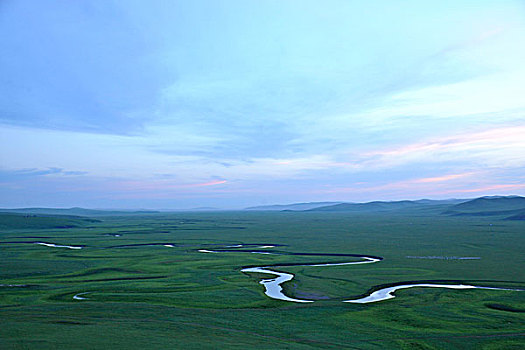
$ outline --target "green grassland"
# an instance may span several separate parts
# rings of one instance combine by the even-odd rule
[[[73,227],[59,226],[5,226],[0,232],[0,348],[12,349],[97,348],[125,349],[142,347],[147,348],[216,349],[220,348],[301,349],[519,349],[525,347],[525,292],[485,290],[451,290],[435,288],[416,288],[398,291],[395,299],[369,304],[348,304],[340,301],[364,295],[377,286],[407,281],[457,281],[482,286],[525,288],[525,222],[508,220],[498,216],[441,216],[442,209],[407,210],[383,213],[307,212],[233,212],[179,213],[96,217]],[[315,253],[339,253],[381,256],[383,261],[371,264],[322,267],[292,266],[275,268],[296,275],[293,280],[283,285],[285,292],[293,297],[312,296],[319,300],[308,305],[268,299],[258,281],[269,276],[239,272],[242,266],[263,266],[302,262],[348,261],[353,259],[336,257],[251,254],[247,252],[201,253],[196,250],[241,243],[282,244],[268,251]],[[47,247],[30,243],[35,241],[85,247],[81,250]],[[471,260],[424,258],[420,257],[479,257]],[[85,300],[73,300],[74,295],[85,292]],[[53,218],[56,222],[72,218]]]
[[[0,229],[4,230],[15,229],[39,229],[68,228],[89,226],[90,224],[99,221],[95,219],[75,216],[49,216],[30,214],[26,214],[8,213],[0,212]]]

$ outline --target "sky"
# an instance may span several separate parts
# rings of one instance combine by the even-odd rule
[[[471,198],[487,195],[525,195],[525,2],[500,0],[424,1],[281,0],[249,1],[131,1],[61,1],[1,0],[0,5],[0,207],[61,207],[174,209],[204,207],[228,209],[267,204],[319,201],[343,201],[360,202],[376,200]]]

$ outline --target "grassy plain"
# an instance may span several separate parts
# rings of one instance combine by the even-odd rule
[[[496,217],[443,216],[432,210],[406,211],[391,213],[273,212],[173,213],[100,218],[86,226],[60,229],[38,228],[2,229],[0,236],[0,347],[8,349],[97,348],[170,348],[193,349],[241,348],[284,349],[339,348],[362,349],[520,349],[525,347],[525,292],[484,290],[451,290],[432,288],[417,288],[398,291],[395,299],[369,304],[348,304],[340,301],[363,295],[377,286],[407,281],[460,281],[474,285],[525,288],[525,221],[504,221]],[[241,266],[262,266],[300,262],[341,261],[345,258],[237,253],[200,253],[196,249],[241,243],[283,244],[273,249],[283,252],[344,253],[381,256],[385,260],[372,264],[323,267],[284,267],[278,269],[296,274],[295,279],[284,285],[287,295],[300,297],[306,295],[321,299],[311,304],[299,304],[269,299],[258,282],[262,276],[240,273]],[[37,241],[86,247],[80,250],[48,247],[28,243]],[[439,259],[427,257],[480,257],[472,260]],[[74,300],[72,296],[84,292],[85,300]]]

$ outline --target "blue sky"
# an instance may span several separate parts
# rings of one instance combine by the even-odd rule
[[[187,208],[205,206],[234,208],[262,204],[329,200],[352,201],[469,197],[497,194],[525,194],[525,4],[520,1],[129,1],[3,1],[0,9],[0,207],[49,206],[63,207],[76,206],[107,208]]]

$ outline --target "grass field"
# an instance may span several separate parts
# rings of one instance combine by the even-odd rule
[[[406,281],[456,281],[483,286],[525,288],[525,222],[505,220],[495,217],[444,216],[428,210],[406,211],[391,213],[284,212],[175,213],[105,217],[70,228],[49,228],[47,219],[43,224],[14,229],[2,229],[0,239],[0,348],[168,348],[201,349],[233,348],[292,349],[328,348],[383,349],[520,349],[525,347],[525,292],[485,290],[452,290],[432,288],[417,288],[398,291],[395,299],[369,304],[348,304],[340,301],[360,296],[377,287]],[[201,253],[197,250],[241,244],[282,244],[269,250],[294,253],[362,254],[384,257],[383,261],[371,264],[323,267],[290,266],[278,269],[297,275],[283,287],[287,295],[298,297],[306,295],[321,299],[309,305],[268,299],[259,281],[267,276],[240,273],[242,266],[263,266],[301,262],[324,262],[348,260],[335,257],[251,254],[243,251],[212,254]],[[33,241],[84,247],[77,250],[36,245]],[[73,299],[80,292],[86,300]],[[453,257],[473,257],[477,259],[461,260]]]

